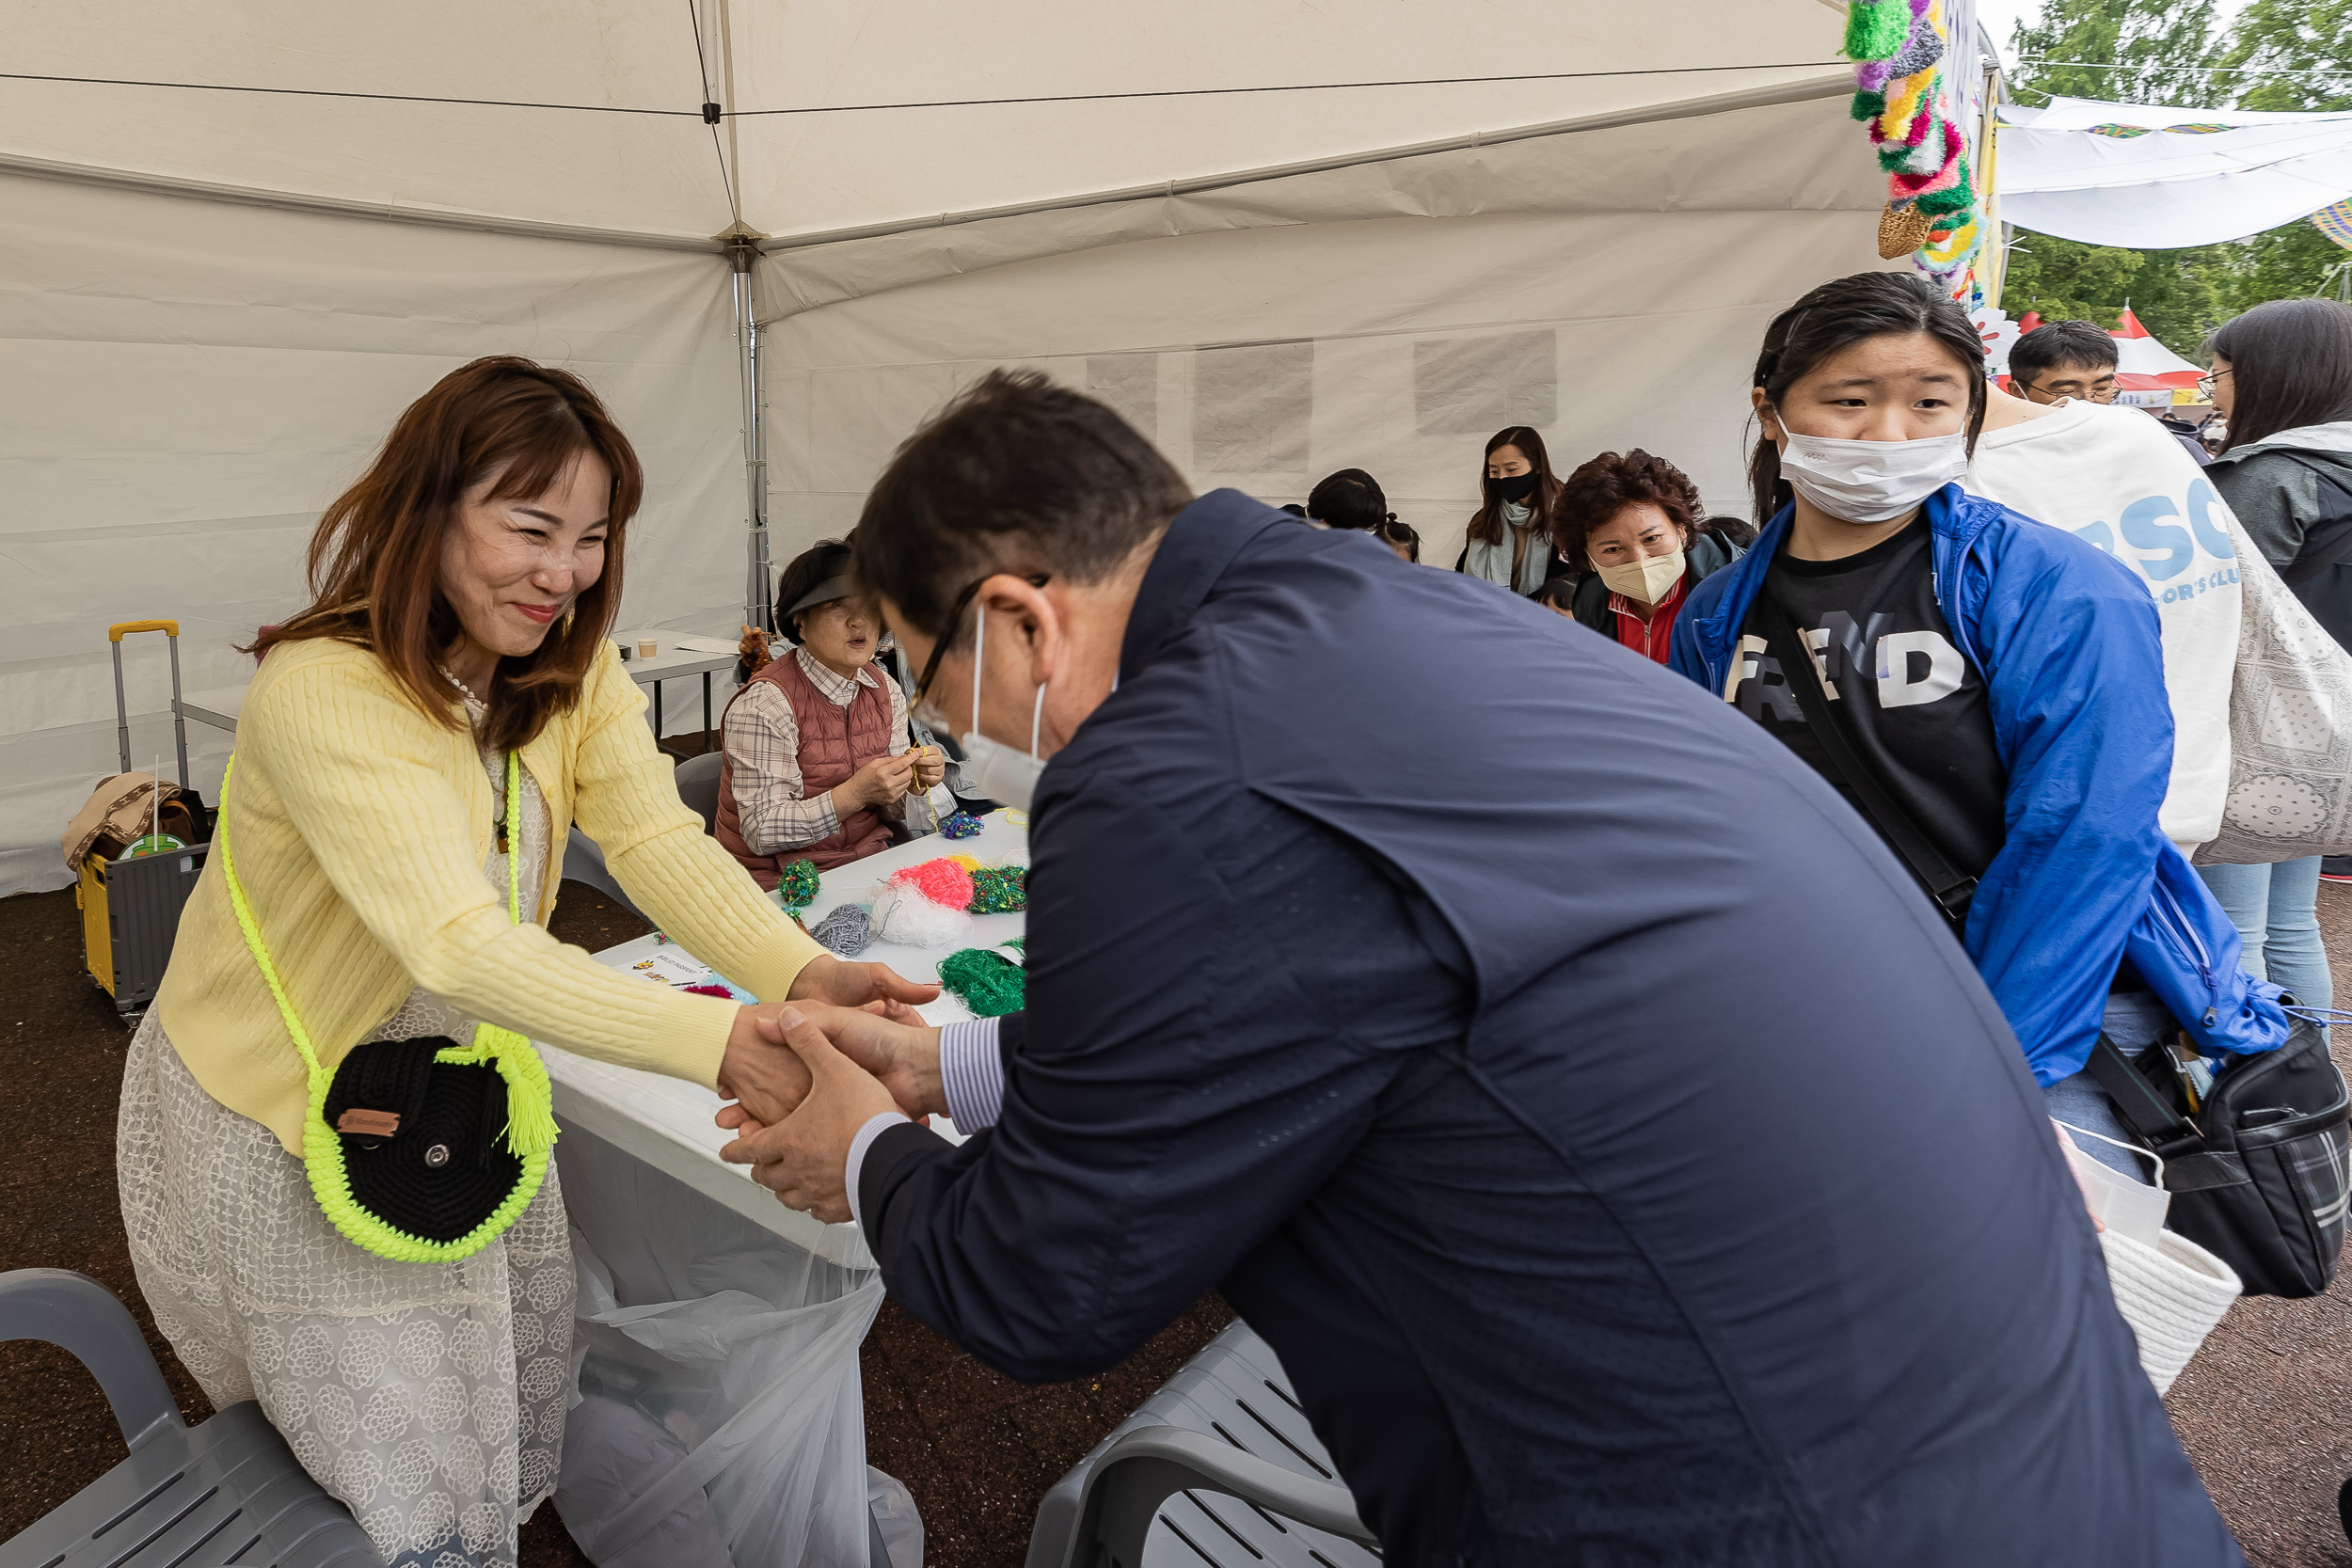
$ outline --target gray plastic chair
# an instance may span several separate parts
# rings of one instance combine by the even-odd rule
[[[1355,1513],[1353,1499],[1306,1420],[1277,1357],[1260,1338],[1238,1322],[1225,1330],[1056,1484],[1040,1505],[1025,1568],[1375,1568],[1380,1560],[1375,1539]]]
[[[706,832],[712,832],[716,815],[723,753],[715,751],[685,759],[676,767],[675,776],[677,789],[682,801],[702,817]]]
[[[312,1481],[254,1402],[239,1402],[195,1428],[186,1427],[132,1316],[116,1297],[94,1280],[64,1270],[32,1269],[0,1275],[0,1340],[40,1339],[64,1347],[98,1379],[131,1450],[127,1459],[63,1505],[0,1546],[0,1568],[381,1568],[370,1540],[346,1509]]]
[[[570,832],[564,850],[563,872],[564,879],[580,881],[595,888],[642,919],[647,919],[623,891],[607,867],[600,847],[575,826]]]

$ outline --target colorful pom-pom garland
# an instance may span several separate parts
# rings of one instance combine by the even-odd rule
[[[961,1000],[977,1018],[999,1017],[1021,1009],[1025,1004],[1025,968],[999,949],[961,949],[945,957],[938,965],[940,984]],[[1025,951],[1021,940],[1003,945],[1016,951]]]
[[[1880,227],[1879,250],[1887,260],[1909,253],[1921,270],[1956,293],[1969,291],[1969,265],[1979,248],[1982,231],[1962,130],[1947,116],[1944,65],[1950,51],[1944,0],[1850,0],[1844,53],[1857,63],[1851,118],[1867,123],[1880,166],[1888,175],[1888,202]]]

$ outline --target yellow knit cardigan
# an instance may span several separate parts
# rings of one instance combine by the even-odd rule
[[[500,809],[469,731],[437,724],[412,705],[373,654],[326,639],[278,646],[259,670],[240,714],[233,788],[225,807],[237,872],[294,1008],[329,1070],[416,986],[453,1002],[471,1015],[570,1051],[714,1086],[737,1006],[611,970],[531,922],[516,926],[482,875]],[[550,815],[549,866],[534,910],[543,923],[560,881],[563,847],[574,820],[603,848],[610,869],[646,914],[699,958],[762,999],[783,999],[802,968],[824,950],[796,928],[685,807],[642,714],[647,702],[608,642],[586,678],[580,703],[521,749],[521,762],[539,783]],[[220,1103],[267,1127],[298,1156],[308,1096],[305,1069],[237,927],[215,856],[189,899],[155,1004],[168,1038],[199,1084]]]

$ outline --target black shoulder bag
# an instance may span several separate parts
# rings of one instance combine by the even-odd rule
[[[2202,1100],[2167,1044],[2157,1043],[2131,1058],[2103,1032],[2087,1065],[2133,1137],[2162,1159],[2169,1227],[2221,1259],[2238,1274],[2246,1293],[2304,1298],[2323,1292],[2332,1277],[2344,1239],[2348,1192],[2352,1194],[2352,1098],[2315,1025],[2296,1018],[2288,1041],[2277,1050],[2243,1058],[2217,1078]],[[1830,713],[1820,666],[1768,582],[1757,601],[1769,645],[1811,730],[1871,820],[1958,931],[1963,927],[1976,879],[1959,875],[1865,765]]]

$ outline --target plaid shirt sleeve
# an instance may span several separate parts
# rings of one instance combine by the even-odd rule
[[[798,726],[788,697],[771,682],[754,683],[735,703],[724,724],[723,745],[730,763],[741,836],[754,854],[780,854],[815,844],[837,832],[839,826],[830,791],[803,800],[802,775],[797,764]]]

